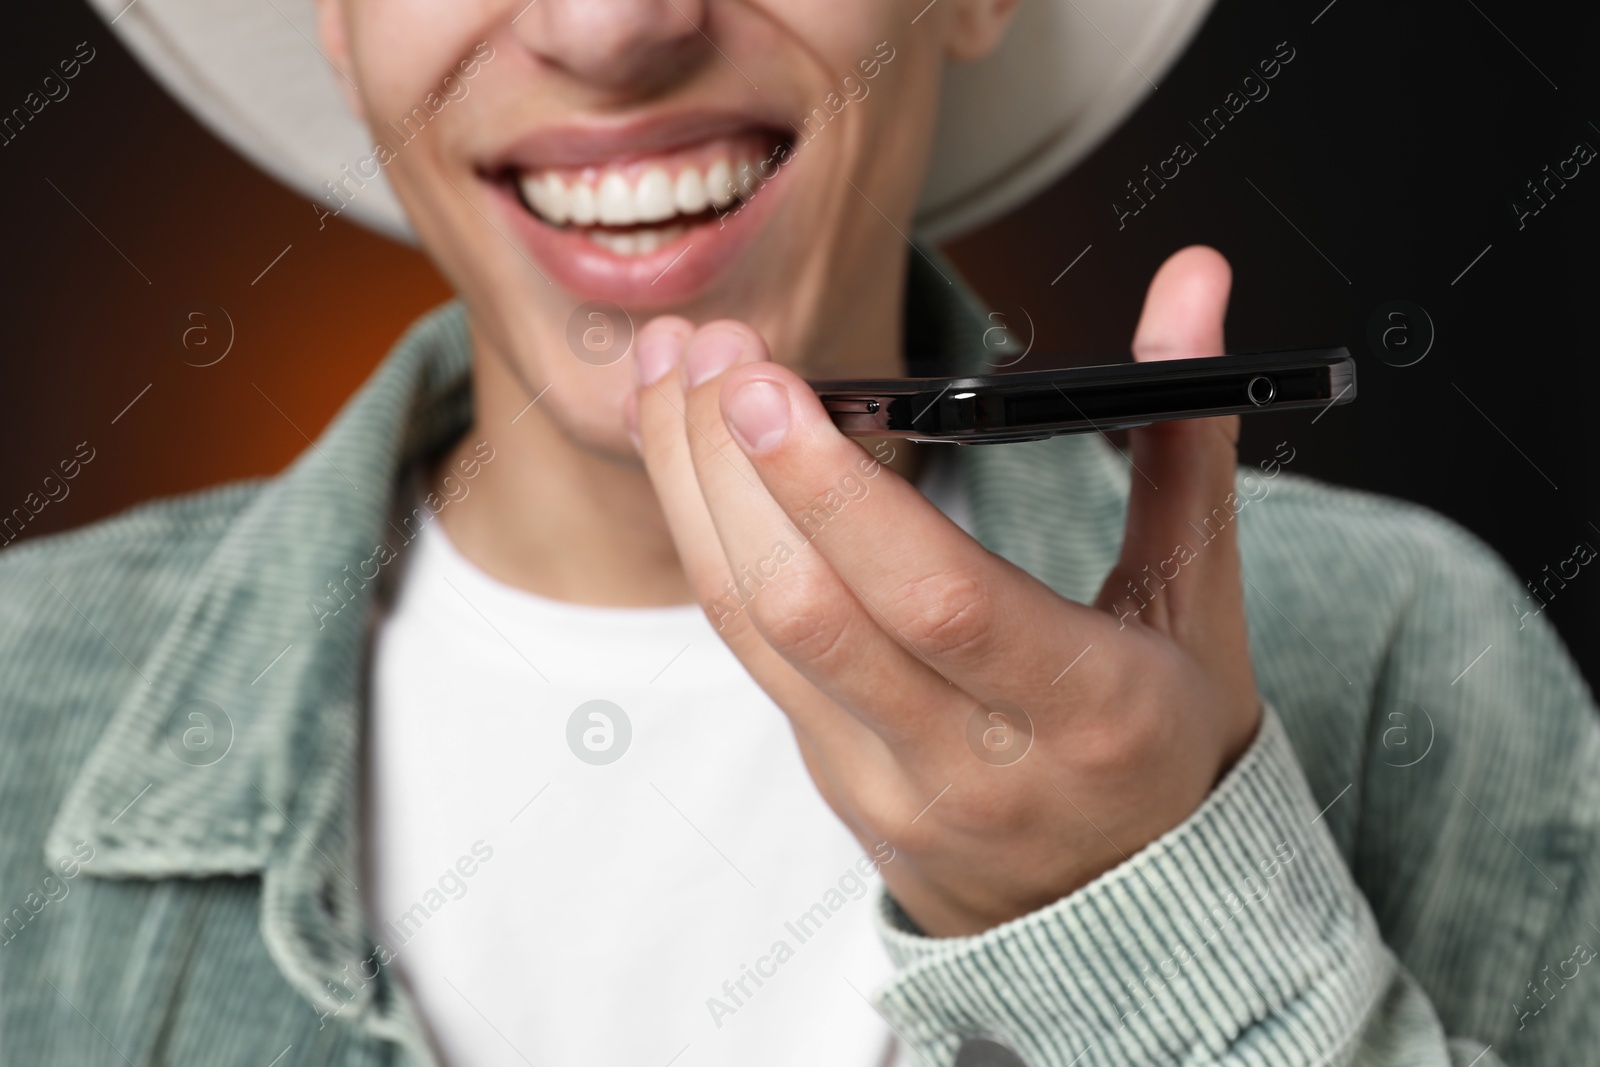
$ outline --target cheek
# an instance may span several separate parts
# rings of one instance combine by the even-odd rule
[[[892,37],[891,45],[897,47],[908,45],[914,31],[904,10],[905,4],[899,0],[756,0],[750,5],[763,13],[768,20],[779,26],[838,81],[845,75],[857,72],[857,60],[870,57],[879,42]],[[709,0],[714,6],[719,0]]]
[[[445,96],[447,77],[453,83],[460,78],[458,63],[470,57],[475,47],[492,33],[488,19],[471,4],[455,5],[424,0],[406,0],[384,3],[346,2],[349,54],[372,127],[378,130],[422,104],[430,91]]]

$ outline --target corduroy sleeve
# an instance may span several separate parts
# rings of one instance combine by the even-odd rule
[[[1253,746],[1190,818],[1129,860],[1059,902],[977,936],[937,940],[922,936],[887,895],[880,901],[880,930],[899,972],[878,994],[878,1007],[903,1041],[929,1065],[951,1064],[964,1038],[983,1037],[1008,1046],[1030,1067],[1182,1063],[1306,1065],[1348,1062],[1450,1064],[1446,1040],[1427,1001],[1382,942],[1372,913],[1323,823],[1277,714],[1269,705]],[[1382,1056],[1354,1055],[1359,1049],[1380,1047]],[[1496,1064],[1490,1053],[1476,1067]]]
[[[880,932],[899,970],[879,992],[876,1005],[920,1063],[946,1067],[969,1036],[999,1041],[1032,1067],[1156,1064],[1452,1065],[1459,1067],[1595,1062],[1600,1041],[1600,731],[1592,698],[1539,609],[1488,550],[1440,524],[1404,562],[1413,583],[1370,700],[1360,772],[1343,797],[1318,806],[1279,714],[1269,704],[1252,747],[1190,818],[1127,861],[1059,901],[973,938],[924,938],[887,895],[880,900]]]

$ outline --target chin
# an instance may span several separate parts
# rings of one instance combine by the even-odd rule
[[[631,387],[631,370],[629,382],[623,388],[596,391],[584,397],[580,392],[578,401],[544,404],[554,398],[554,392],[538,405],[544,408],[543,418],[558,434],[579,449],[607,460],[633,466],[641,466],[642,462],[628,434],[623,413],[623,403]]]

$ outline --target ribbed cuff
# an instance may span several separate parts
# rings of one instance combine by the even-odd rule
[[[963,1038],[982,1036],[1010,1045],[1032,1067],[1187,1063],[1255,1050],[1261,1061],[1277,1064],[1338,1063],[1396,971],[1392,956],[1379,938],[1374,918],[1327,830],[1276,711],[1267,705],[1258,736],[1241,760],[1189,818],[1129,860],[1059,902],[973,937],[937,939],[920,936],[887,894],[880,897],[879,931],[900,972],[877,993],[877,1005],[904,1040],[933,1065],[951,1064]]]

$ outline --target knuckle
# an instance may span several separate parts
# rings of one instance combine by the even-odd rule
[[[1121,685],[1101,703],[1102,712],[1080,722],[1074,731],[1073,760],[1081,772],[1110,780],[1122,779],[1149,766],[1170,744],[1175,724],[1172,710],[1131,685]]]
[[[897,781],[891,786],[881,786],[868,792],[868,797],[856,797],[855,820],[862,835],[874,841],[892,841],[895,848],[913,856],[925,856],[936,853],[943,847],[948,847],[949,830],[936,816],[939,805],[918,819],[919,814],[940,787],[920,788],[907,781]]]
[[[835,587],[813,567],[801,567],[772,581],[752,601],[752,612],[755,624],[773,647],[793,662],[823,665],[836,658],[844,650],[849,630],[848,614],[840,610]]]
[[[980,660],[992,650],[994,638],[994,604],[977,581],[967,576],[938,575],[912,582],[904,589],[900,599],[905,619],[902,628],[908,640],[920,651],[935,658],[957,658],[969,661]]]
[[[1075,733],[1073,762],[1081,774],[1096,777],[1118,778],[1138,762],[1141,747],[1134,739],[1139,730],[1133,728],[1133,723],[1137,716],[1130,714],[1083,727]]]

